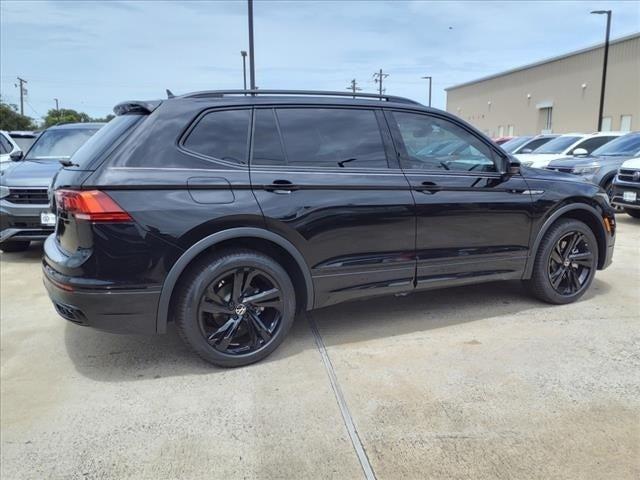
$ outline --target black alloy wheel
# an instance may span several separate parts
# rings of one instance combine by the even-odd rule
[[[598,246],[596,238],[590,227],[581,221],[569,218],[565,218],[557,221],[546,231],[536,252],[531,277],[525,283],[533,295],[544,302],[555,304],[565,304],[573,302],[580,298],[588,289],[595,275],[598,263]]]
[[[281,292],[276,281],[268,273],[257,268],[241,267],[221,274],[209,285],[201,296],[198,315],[201,332],[212,347],[225,354],[234,355],[250,353],[265,347],[272,339],[281,323],[284,306]]]
[[[594,256],[590,246],[586,237],[582,232],[574,231],[565,234],[557,241],[549,257],[548,272],[549,281],[556,292],[561,295],[570,296],[577,294],[585,286],[594,266]]]
[[[281,264],[272,258],[256,251],[235,249],[205,255],[194,263],[180,281],[176,291],[173,312],[178,333],[189,347],[206,361],[222,367],[238,367],[261,360],[275,350],[282,342],[294,320],[296,308],[295,290],[289,276]]]

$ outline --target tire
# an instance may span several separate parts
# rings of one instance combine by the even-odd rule
[[[545,302],[553,304],[564,304],[571,303],[579,299],[588,289],[594,278],[598,263],[598,250],[597,241],[593,232],[585,223],[572,219],[560,219],[550,227],[543,237],[536,255],[531,279],[525,282],[530,292],[537,298]],[[571,242],[576,238],[575,248],[571,249]]]
[[[30,242],[28,241],[8,241],[0,244],[0,250],[7,253],[16,252],[20,252],[25,251],[29,248]]]
[[[250,250],[229,250],[220,253],[207,255],[189,268],[177,286],[174,316],[178,332],[185,343],[197,354],[206,361],[221,367],[238,367],[256,362],[268,356],[281,344],[292,325],[296,310],[295,291],[289,276],[280,264],[266,255]]]
[[[632,217],[635,218],[640,218],[640,209],[627,209],[629,208],[625,209],[625,213],[626,213]]]

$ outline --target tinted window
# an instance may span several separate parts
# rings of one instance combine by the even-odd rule
[[[552,140],[540,147],[533,152],[537,154],[539,153],[558,154],[563,152],[574,143],[582,137],[574,136],[562,136],[556,138]]]
[[[6,138],[5,139],[4,135],[0,135],[0,154],[5,154],[10,153],[12,149],[10,144]]]
[[[211,112],[202,117],[189,134],[184,143],[184,147],[194,152],[231,162],[240,163],[247,163],[247,144],[249,128],[250,110],[228,110]]]
[[[317,108],[293,109],[277,109],[277,116],[282,134],[288,164],[300,166],[358,168],[356,167],[379,168],[386,168],[387,164],[385,152],[375,112],[369,110]]]
[[[282,165],[286,163],[281,141],[278,131],[273,110],[258,109],[255,112],[252,159],[252,164],[257,165]]]
[[[12,135],[12,137],[14,141],[23,152],[27,152],[30,147],[32,146],[36,139],[36,137],[13,137]]]
[[[579,148],[584,149],[589,153],[598,148],[609,142],[616,137],[604,136],[598,137],[593,137],[586,140],[580,143],[572,149],[569,153],[573,153],[574,150]]]
[[[406,149],[408,158],[402,158],[402,166],[409,169],[471,171],[478,172],[493,172],[497,171],[493,158],[493,153],[489,147],[469,132],[446,120],[428,116],[408,113],[394,112],[393,114]]]
[[[501,144],[501,146],[506,152],[512,153],[519,147],[524,144],[532,138],[531,136],[524,136],[520,137],[516,137]]]
[[[38,138],[26,155],[26,159],[35,159],[44,160],[49,159],[53,160],[64,159],[68,159],[93,135],[98,131],[99,127],[93,128],[63,128],[44,131]]]
[[[532,151],[547,143],[553,139],[555,137],[549,137],[545,138],[541,138],[532,140],[523,147],[523,149],[531,149]]]
[[[115,117],[104,126],[75,152],[73,156],[73,163],[79,165],[73,168],[87,168],[93,160],[97,159],[100,155],[117,142],[122,139],[123,135],[141,119],[146,116],[129,114]]]
[[[591,153],[597,156],[631,156],[640,153],[640,134],[628,134],[611,141]]]

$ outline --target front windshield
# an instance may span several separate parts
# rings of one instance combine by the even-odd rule
[[[593,151],[591,155],[596,156],[631,156],[640,153],[640,133],[636,133],[632,134],[628,134],[618,138],[604,145]]]
[[[557,154],[562,153],[569,147],[574,143],[583,137],[577,136],[562,136],[554,139],[543,145],[534,151],[533,153],[538,154]]]
[[[14,141],[18,146],[22,152],[27,152],[31,146],[32,146],[36,139],[34,135],[34,137],[15,137],[11,136]]]
[[[530,140],[533,136],[523,136],[519,137],[516,137],[502,144],[501,148],[509,153],[513,153],[516,149],[524,144]]]
[[[67,128],[48,130],[42,133],[28,152],[25,160],[52,160],[67,159],[71,157],[92,135],[98,131],[99,127],[93,128]]]

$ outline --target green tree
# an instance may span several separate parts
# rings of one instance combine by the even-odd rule
[[[101,118],[92,118],[91,121],[96,122],[102,122],[106,123],[115,118],[115,115],[113,114],[109,114],[105,117]]]
[[[91,122],[91,118],[88,114],[71,109],[49,109],[44,119],[44,128],[58,124],[65,123]]]
[[[14,130],[33,130],[38,128],[31,118],[20,114],[17,110],[17,106],[12,104],[7,104],[0,99],[0,130],[5,130],[9,131]]]

